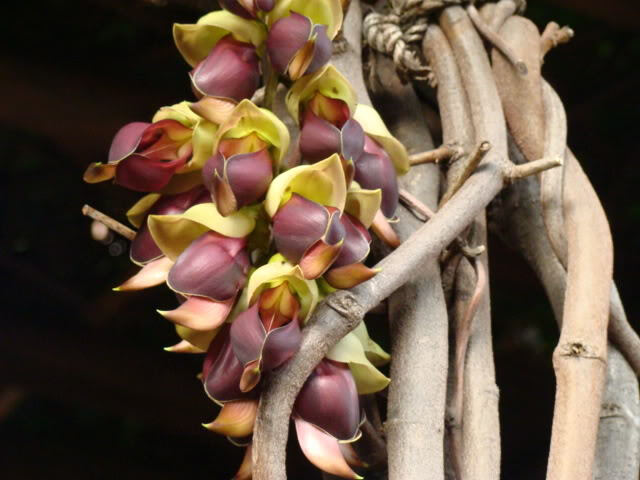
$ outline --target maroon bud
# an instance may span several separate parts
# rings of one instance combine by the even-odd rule
[[[163,256],[161,252],[152,237],[147,224],[148,215],[166,215],[181,214],[193,205],[210,202],[210,198],[206,189],[202,186],[198,186],[186,192],[175,195],[167,195],[163,196],[154,204],[147,214],[136,236],[131,244],[130,257],[133,262],[140,265],[146,264]]]
[[[257,18],[257,14],[261,11],[264,12],[268,12],[272,10],[276,0],[219,0],[220,5],[226,10],[243,18],[251,20]]]
[[[294,81],[304,75],[313,73],[322,67],[330,59],[332,48],[324,25],[313,25],[310,18],[292,11],[289,16],[281,18],[272,25],[267,40],[267,51],[273,68],[281,74],[287,74]]]
[[[204,361],[202,373],[202,379],[205,391],[209,397],[216,401],[221,402],[229,401],[241,398],[245,396],[239,386],[243,370],[243,366],[237,358],[232,349],[230,335],[230,324],[224,324],[211,343],[209,347]]]
[[[246,98],[250,98],[259,86],[260,82],[260,72],[259,61],[255,47],[251,44],[235,40],[231,35],[227,35],[218,41],[207,57],[197,65],[190,75],[194,89],[201,96],[210,96],[231,98],[238,101]]]
[[[233,297],[244,285],[249,264],[248,254],[245,249],[247,239],[226,237],[210,230],[197,238],[182,252],[169,272],[167,283],[170,288],[178,293],[205,297],[217,301],[222,301]]]
[[[339,253],[341,248],[345,233],[339,219],[340,213],[337,209],[330,209],[294,193],[288,202],[278,210],[273,220],[273,233],[276,247],[281,254],[294,264],[299,264],[306,278],[311,279],[322,275],[331,265]]]
[[[398,190],[397,175],[393,163],[386,151],[376,142],[368,136],[365,136],[364,152],[355,162],[355,179],[363,189],[376,189],[380,188],[382,192],[382,197],[381,210],[385,217],[389,218],[393,217],[398,204],[399,194]]]
[[[355,382],[348,366],[342,363],[332,361],[325,358],[314,370],[306,381],[297,397],[294,407],[294,413],[302,419],[315,425],[339,440],[348,440],[353,438],[357,435],[361,416],[358,395]]]
[[[364,131],[358,122],[351,118],[346,121],[340,129],[315,114],[311,108],[307,108],[304,114],[299,144],[301,153],[306,160],[313,162],[322,160],[337,152],[345,161],[354,161],[362,155],[364,144]]]

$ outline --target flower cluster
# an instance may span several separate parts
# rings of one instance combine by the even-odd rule
[[[330,64],[331,42],[340,28],[343,14],[340,0],[220,0],[223,10],[211,12],[191,25],[174,25],[174,38],[179,51],[192,68],[189,76],[196,100],[161,108],[149,123],[136,121],[123,127],[113,139],[107,162],[90,164],[84,176],[91,183],[109,180],[129,189],[147,193],[126,214],[139,231],[131,245],[130,257],[142,269],[115,290],[137,290],[166,283],[180,302],[176,309],[158,312],[174,324],[181,341],[168,351],[205,354],[201,377],[206,394],[222,407],[216,419],[205,427],[249,448],[235,479],[251,478],[251,438],[263,377],[289,360],[299,348],[302,329],[323,297],[336,289],[348,289],[373,277],[378,272],[365,264],[371,240],[369,230],[379,212],[392,219],[398,200],[397,174],[408,170],[407,152],[389,133],[375,109],[358,103],[350,83]],[[293,414],[299,443],[306,457],[321,470],[348,478],[360,478],[351,468],[360,465],[349,443],[357,440],[362,417],[358,396],[383,390],[389,381],[376,367],[388,362],[388,355],[370,338],[363,322],[332,349],[307,380],[296,401]],[[287,108],[300,127],[299,143],[291,147],[288,129],[274,113],[250,101],[266,75],[277,75],[291,86],[286,97]],[[291,148],[299,148],[302,164],[285,170],[282,160]]]

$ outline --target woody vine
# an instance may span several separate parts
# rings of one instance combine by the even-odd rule
[[[150,122],[127,123],[114,137],[106,162],[89,165],[84,178],[91,183],[110,180],[122,187],[146,193],[126,214],[137,232],[86,206],[85,212],[131,240],[131,259],[142,269],[114,290],[129,291],[165,285],[176,293],[178,307],[158,313],[174,324],[179,341],[167,351],[203,355],[201,378],[205,393],[220,408],[216,418],[204,426],[247,450],[235,479],[286,479],[286,447],[290,422],[305,457],[328,476],[403,479],[499,479],[500,439],[492,350],[486,236],[487,223],[528,260],[542,282],[561,329],[553,359],[557,388],[547,479],[638,478],[639,401],[622,393],[622,383],[631,381],[638,396],[636,373],[640,370],[640,339],[629,325],[612,279],[612,242],[606,218],[596,195],[566,143],[566,119],[561,101],[540,74],[544,55],[554,46],[570,39],[574,32],[551,22],[542,34],[522,15],[524,4],[509,0],[477,6],[460,1],[396,0],[363,11],[359,0],[225,0],[194,24],[175,24],[173,34],[179,52],[192,69],[189,75],[195,99],[160,108]],[[390,379],[376,369],[391,359],[368,334],[364,315],[373,309],[389,317],[392,343]],[[628,418],[627,428],[610,429],[599,413],[605,396]],[[437,108],[445,145],[434,149],[423,109]],[[370,257],[372,234],[379,240],[377,265]],[[386,398],[386,416],[377,408]],[[368,45],[364,66],[362,37]]]

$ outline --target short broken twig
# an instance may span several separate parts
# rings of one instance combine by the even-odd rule
[[[508,181],[512,181],[540,173],[549,169],[561,166],[563,165],[563,159],[559,157],[552,158],[543,158],[522,164],[513,166],[505,171],[505,179]]]
[[[491,143],[487,141],[481,141],[478,145],[470,156],[469,156],[464,168],[460,175],[455,179],[443,196],[440,202],[440,206],[444,205],[460,188],[473,173],[481,162],[484,157],[491,148]]]
[[[544,59],[545,55],[553,48],[560,44],[569,42],[574,37],[574,31],[568,26],[561,27],[555,22],[549,22],[542,33],[541,39],[540,50],[541,60]]]
[[[113,231],[130,240],[133,240],[136,236],[136,232],[133,230],[114,219],[88,205],[84,205],[82,209],[83,215],[87,216],[103,224]]]
[[[454,145],[443,145],[435,149],[410,155],[409,160],[412,166],[428,163],[438,163],[441,161],[451,159],[461,154],[461,147]]]

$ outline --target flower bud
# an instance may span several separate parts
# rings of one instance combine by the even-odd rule
[[[364,188],[374,190],[380,188],[382,192],[381,210],[385,217],[389,218],[393,217],[398,204],[399,196],[396,171],[391,159],[385,150],[374,140],[369,136],[365,135],[364,152],[355,162],[355,181]]]
[[[274,69],[282,74],[286,74],[294,81],[304,75],[314,73],[326,64],[330,58],[332,51],[331,42],[327,35],[327,27],[323,25],[314,25],[310,18],[291,11],[289,15],[278,20],[271,26],[267,40],[267,49],[271,63]]]
[[[306,421],[315,425],[327,433],[340,440],[349,440],[355,438],[359,432],[359,425],[361,416],[358,395],[355,382],[348,366],[325,358],[314,370],[308,378],[297,397],[294,407],[294,414]]]
[[[227,300],[235,296],[240,288],[244,286],[249,265],[249,259],[245,249],[247,239],[226,237],[210,230],[194,240],[178,257],[168,276],[167,283],[170,288],[176,292],[185,295],[193,295],[217,301]]]
[[[345,234],[344,228],[340,222],[340,211],[334,208],[322,206],[295,193],[286,204],[279,209],[273,220],[273,233],[276,247],[280,253],[292,263],[299,264],[305,278],[310,279],[316,278],[321,275],[329,268],[340,252]]]
[[[245,19],[253,19],[257,18],[259,12],[268,12],[272,10],[275,4],[275,0],[219,0],[220,6],[226,10]]]
[[[196,66],[190,74],[194,90],[197,96],[207,96],[231,98],[237,101],[251,97],[260,84],[260,67],[256,49],[252,44],[238,41],[231,35],[227,35],[218,41],[207,57]]]
[[[210,398],[217,402],[223,402],[240,399],[247,396],[239,389],[239,383],[243,370],[243,366],[234,354],[231,344],[230,333],[230,324],[224,324],[211,343],[207,351],[203,366],[202,375],[202,379],[205,391]]]
[[[258,202],[266,193],[273,177],[273,162],[268,149],[268,144],[260,139],[254,133],[244,138],[222,140],[219,145],[217,154],[211,157],[205,165],[202,172],[204,183],[211,193],[212,198],[222,216],[227,216],[242,207]]]

